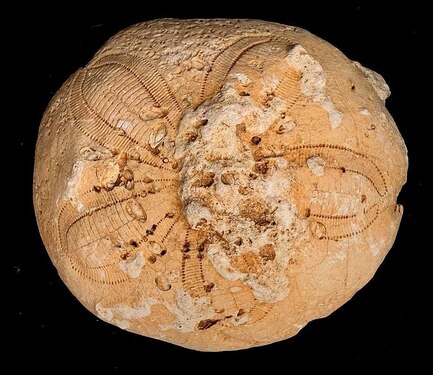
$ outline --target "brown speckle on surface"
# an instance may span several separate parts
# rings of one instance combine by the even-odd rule
[[[198,176],[194,185],[197,187],[210,187],[214,182],[215,173],[211,172],[206,172],[204,173],[203,173]]]
[[[215,286],[215,284],[211,282],[211,283],[205,285],[204,288],[207,293],[211,292],[212,290]]]
[[[212,319],[205,319],[207,320],[203,320],[198,323],[198,329],[201,330],[206,330],[210,328],[216,324],[220,320]]]
[[[265,262],[274,260],[276,255],[273,247],[271,244],[267,244],[260,249],[259,254],[263,259]]]
[[[221,176],[221,182],[227,185],[231,185],[234,184],[235,180],[235,177],[233,173],[223,173]]]
[[[253,221],[259,225],[266,225],[271,221],[271,217],[267,205],[261,199],[255,198],[249,198],[244,200],[239,203],[239,211],[242,216]]]

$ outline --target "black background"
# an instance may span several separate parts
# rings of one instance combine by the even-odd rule
[[[179,3],[176,8],[168,4],[153,5],[158,11],[130,5],[126,2],[102,6],[96,11],[76,5],[59,4],[58,8],[38,6],[4,14],[2,59],[7,69],[3,71],[3,81],[13,83],[8,86],[5,113],[13,115],[3,125],[3,129],[12,129],[12,136],[5,146],[13,149],[3,156],[3,184],[8,202],[3,205],[3,218],[6,222],[3,269],[6,296],[1,305],[8,316],[3,322],[3,338],[7,344],[6,358],[17,370],[28,365],[35,370],[55,370],[57,361],[69,368],[106,370],[121,373],[131,368],[148,373],[148,366],[172,364],[180,371],[196,369],[205,372],[204,362],[216,371],[240,372],[265,365],[270,372],[279,365],[284,372],[318,366],[324,369],[337,369],[344,363],[347,374],[362,366],[384,365],[389,369],[409,365],[412,370],[427,362],[431,346],[428,340],[431,332],[428,304],[431,297],[428,256],[433,247],[427,241],[432,235],[423,213],[428,211],[431,174],[433,167],[428,131],[431,124],[431,62],[427,55],[432,46],[427,34],[433,20],[426,8],[414,2],[385,8],[359,1],[342,5],[299,3],[280,7],[276,4],[251,5],[236,12],[222,3],[207,3],[198,8]],[[302,27],[332,43],[349,57],[382,74],[391,88],[392,94],[386,105],[396,121],[409,149],[410,167],[408,180],[398,200],[405,207],[404,217],[396,243],[372,281],[344,306],[327,318],[312,322],[294,338],[264,347],[229,353],[199,353],[131,334],[104,323],[85,310],[61,282],[45,251],[39,235],[33,212],[31,191],[34,151],[39,123],[44,110],[53,94],[74,71],[88,62],[99,47],[114,33],[131,24],[159,17],[204,18],[222,17],[258,18]],[[203,10],[204,5],[214,10]]]

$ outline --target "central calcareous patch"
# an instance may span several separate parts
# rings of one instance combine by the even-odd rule
[[[395,201],[407,175],[406,149],[398,131],[384,104],[390,90],[381,76],[351,61],[328,43],[299,28],[252,20],[158,20],[133,26],[112,37],[85,67],[73,74],[54,97],[42,119],[37,147],[34,180],[34,197],[37,220],[46,248],[62,279],[83,305],[103,320],[130,331],[193,349],[213,351],[242,349],[267,344],[293,336],[310,321],[330,314],[368,282],[392,245],[403,211]]]
[[[182,160],[180,193],[184,213],[192,229],[206,230],[212,239],[208,251],[209,258],[222,277],[232,281],[241,280],[251,288],[259,301],[274,302],[283,300],[287,295],[290,287],[285,273],[292,249],[305,235],[308,223],[297,214],[296,202],[289,200],[289,193],[294,182],[292,168],[283,155],[264,161],[255,160],[254,154],[269,147],[269,134],[288,122],[281,115],[290,104],[277,97],[265,107],[249,95],[240,96],[236,86],[249,81],[247,75],[235,74],[229,76],[218,96],[207,101],[195,110],[187,113],[181,121],[176,142],[177,147],[175,156]],[[264,78],[261,83],[263,91],[270,87]]]

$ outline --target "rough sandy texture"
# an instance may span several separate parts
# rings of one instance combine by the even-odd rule
[[[51,258],[68,287],[85,306],[102,319],[127,330],[197,350],[233,350],[271,343],[294,335],[310,320],[329,315],[369,281],[394,241],[403,210],[395,201],[406,177],[407,160],[404,142],[383,103],[390,91],[381,76],[351,61],[328,43],[299,28],[252,20],[158,20],[129,27],[109,40],[86,67],[77,71],[56,94],[42,119],[36,155],[34,189],[35,207],[41,234]]]

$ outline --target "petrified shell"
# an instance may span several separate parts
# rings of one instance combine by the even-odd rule
[[[259,21],[241,20],[158,20],[129,27],[109,40],[86,67],[78,70],[55,95],[42,120],[36,154],[34,196],[37,219],[45,245],[63,280],[84,306],[104,320],[125,329],[193,349],[214,351],[240,349],[269,343],[295,335],[307,322],[333,312],[369,281],[394,241],[403,211],[395,200],[406,178],[407,162],[405,145],[383,102],[390,91],[380,76],[351,61],[331,45],[301,29]]]

